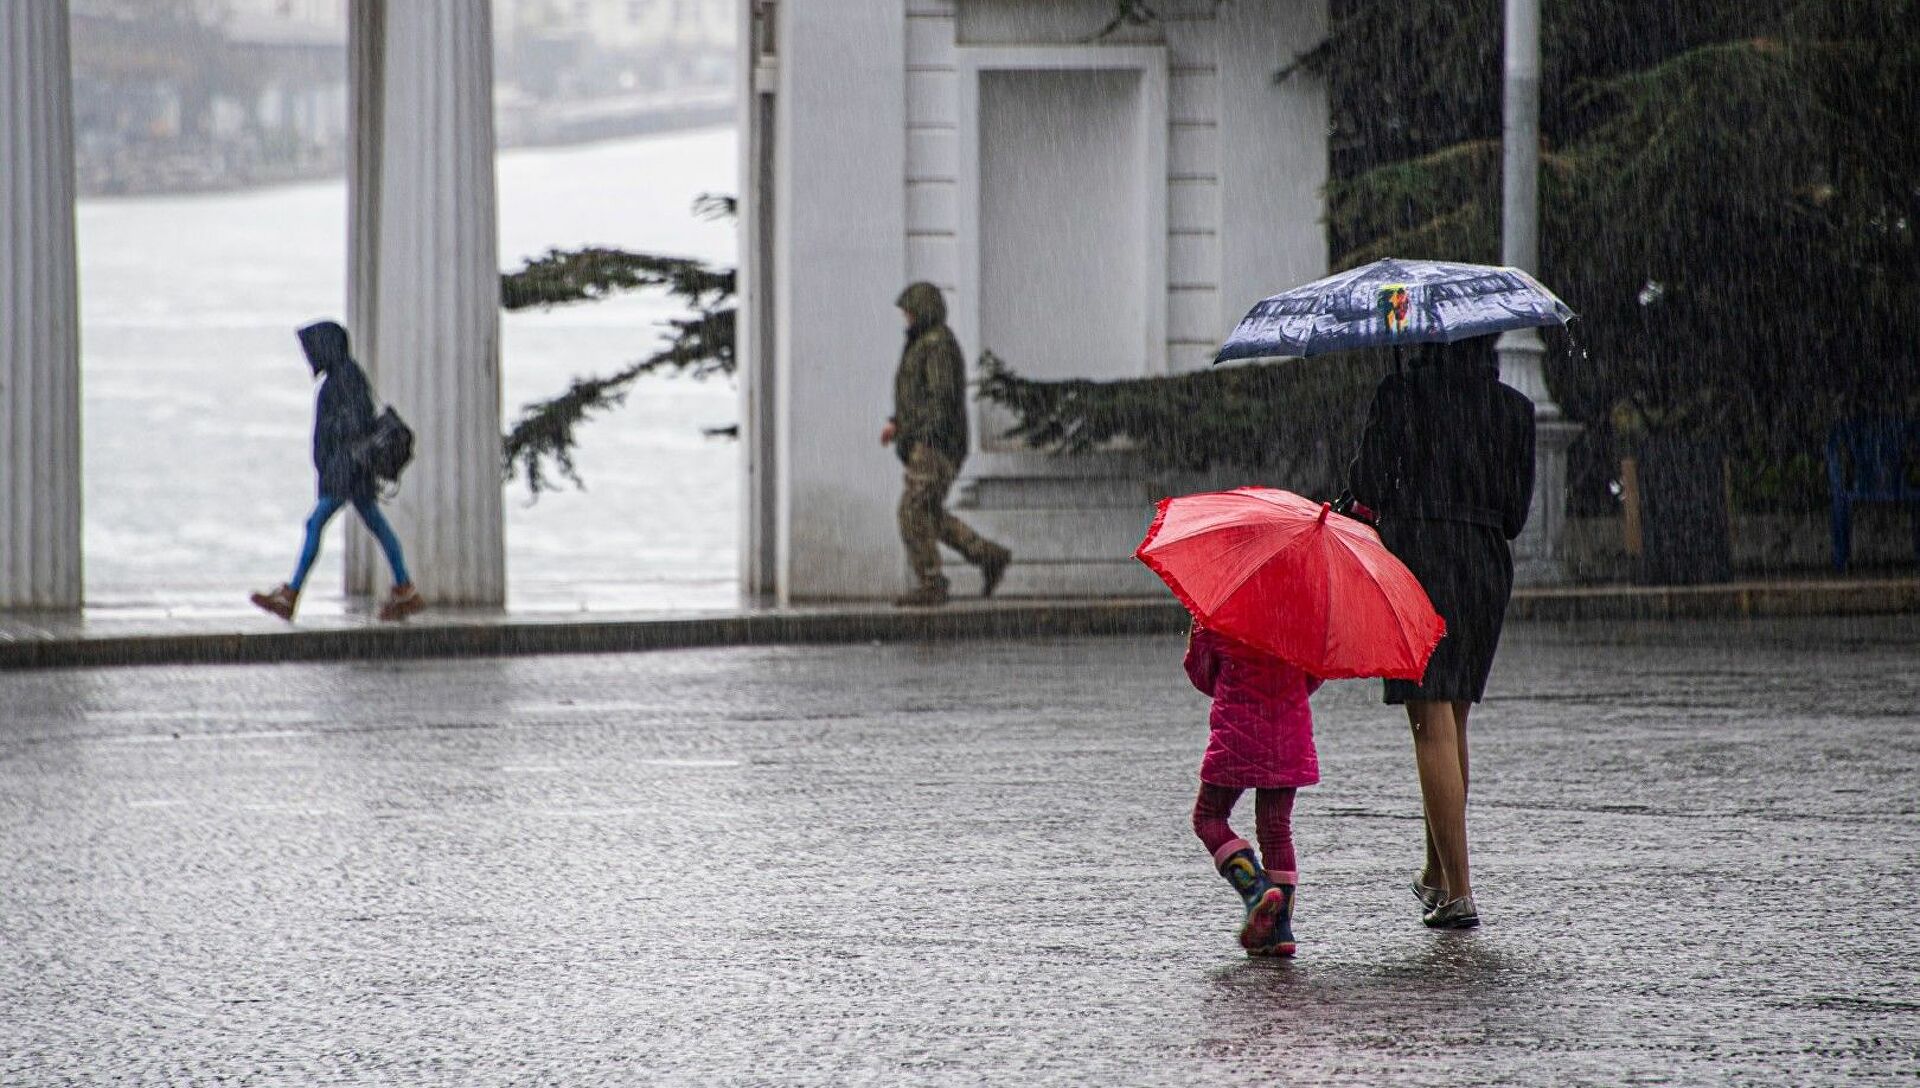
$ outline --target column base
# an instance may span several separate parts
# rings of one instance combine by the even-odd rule
[[[1536,430],[1535,487],[1528,524],[1513,546],[1516,586],[1547,587],[1567,584],[1569,580],[1562,552],[1566,513],[1567,454],[1572,443],[1584,429],[1578,424],[1559,420],[1537,422]]]

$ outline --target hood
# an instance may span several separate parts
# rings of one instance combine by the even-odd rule
[[[1448,377],[1498,377],[1498,360],[1495,350],[1495,336],[1481,336],[1446,344],[1430,343],[1424,345],[1413,361],[1414,370],[1430,370]]]
[[[328,372],[334,363],[349,358],[349,342],[347,330],[335,321],[320,321],[299,329],[297,335],[311,367],[315,373]]]
[[[908,286],[896,300],[896,305],[911,316],[914,328],[922,329],[945,323],[947,310],[941,291],[934,284],[921,280]]]

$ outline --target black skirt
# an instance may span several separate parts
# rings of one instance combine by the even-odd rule
[[[1383,521],[1382,537],[1389,550],[1402,560],[1425,588],[1435,608],[1446,622],[1447,632],[1431,657],[1422,683],[1388,679],[1385,684],[1385,703],[1398,705],[1413,700],[1480,702],[1497,648],[1513,582],[1513,565],[1509,544],[1498,529],[1464,521],[1392,518]]]

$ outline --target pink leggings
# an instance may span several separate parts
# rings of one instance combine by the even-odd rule
[[[1291,816],[1296,790],[1291,787],[1256,790],[1256,829],[1264,868],[1271,874],[1296,874],[1297,866],[1291,831]],[[1228,823],[1232,810],[1243,789],[1202,783],[1192,817],[1193,829],[1219,863],[1222,849],[1240,840]]]

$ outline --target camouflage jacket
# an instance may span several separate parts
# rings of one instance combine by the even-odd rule
[[[966,403],[966,366],[958,342],[945,323],[946,309],[937,287],[917,282],[901,295],[897,304],[911,316],[912,324],[896,375],[894,421],[897,427],[896,450],[904,463],[916,446],[925,444],[947,457],[958,467],[969,450],[969,428]]]

